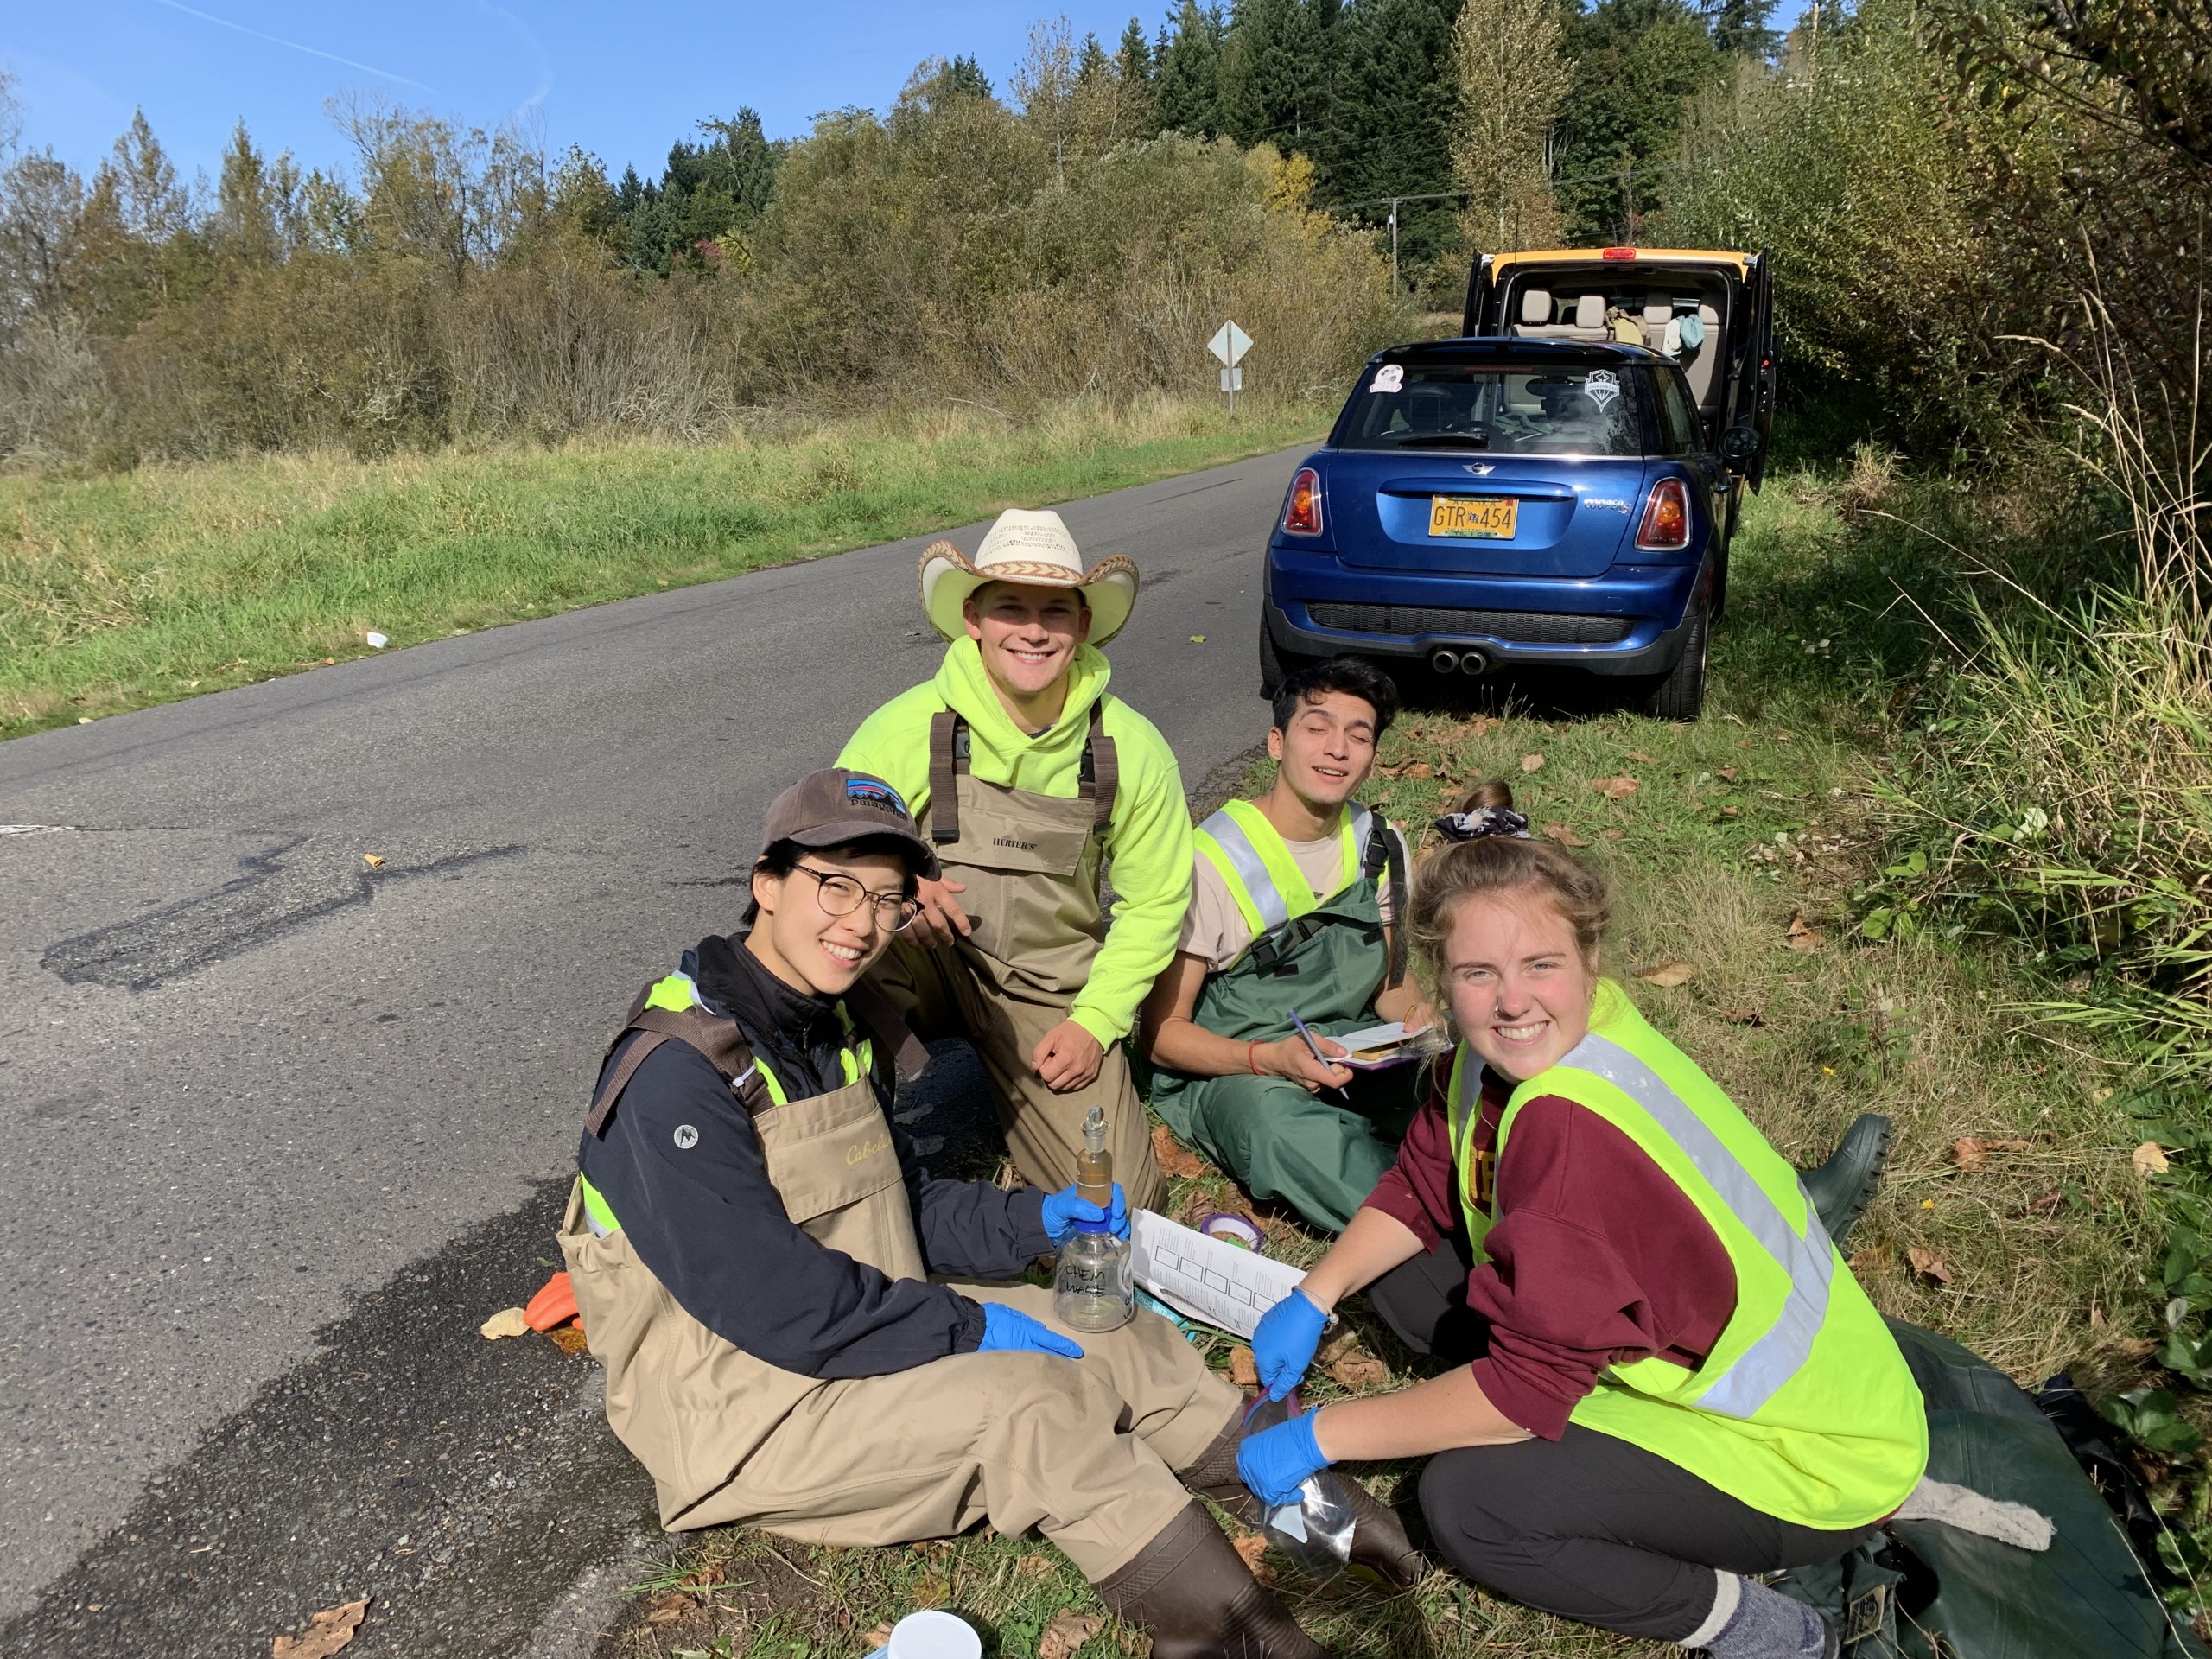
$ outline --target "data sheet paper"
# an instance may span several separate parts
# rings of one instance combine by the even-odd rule
[[[1262,1314],[1303,1281],[1304,1271],[1179,1224],[1141,1208],[1132,1215],[1133,1273],[1139,1285],[1185,1315],[1250,1339]]]

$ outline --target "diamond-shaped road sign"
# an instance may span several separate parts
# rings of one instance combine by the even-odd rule
[[[1232,321],[1226,322],[1209,342],[1208,348],[1225,366],[1235,368],[1252,344],[1251,338]]]

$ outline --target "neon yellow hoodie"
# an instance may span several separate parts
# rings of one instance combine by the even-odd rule
[[[901,792],[917,818],[928,804],[929,724],[933,715],[950,709],[964,717],[970,730],[972,775],[980,780],[1050,797],[1076,798],[1090,708],[1103,702],[1103,730],[1116,741],[1121,779],[1104,843],[1115,896],[1110,928],[1070,1016],[1104,1044],[1128,1034],[1140,1004],[1173,955],[1192,888],[1193,851],[1188,808],[1173,753],[1155,727],[1122,701],[1105,696],[1111,669],[1103,653],[1088,645],[1077,647],[1063,715],[1051,728],[1031,738],[1009,718],[992,686],[975,641],[964,638],[950,645],[935,678],[890,701],[865,719],[835,764],[880,776]]]

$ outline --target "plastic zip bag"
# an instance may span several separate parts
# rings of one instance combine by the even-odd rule
[[[1300,1486],[1298,1501],[1272,1507],[1254,1495],[1262,1511],[1262,1530],[1269,1543],[1287,1555],[1302,1575],[1318,1585],[1325,1585],[1341,1574],[1348,1563],[1356,1521],[1338,1477],[1325,1468],[1307,1478]],[[1303,1412],[1302,1403],[1295,1389],[1280,1402],[1263,1395],[1246,1413],[1243,1427],[1249,1434],[1273,1427]]]

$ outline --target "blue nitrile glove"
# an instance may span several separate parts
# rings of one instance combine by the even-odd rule
[[[1064,1243],[1079,1220],[1094,1221],[1106,1217],[1108,1212],[1096,1205],[1077,1196],[1077,1187],[1073,1185],[1043,1199],[1040,1215],[1042,1227],[1056,1243]],[[1112,1185],[1110,1230],[1116,1237],[1125,1240],[1131,1236],[1125,1196],[1118,1181]]]
[[[1269,1399],[1284,1400],[1298,1385],[1313,1361],[1329,1315],[1301,1290],[1295,1289],[1268,1309],[1258,1322],[1252,1344],[1259,1378]]]
[[[1243,1440],[1237,1455],[1238,1473],[1249,1491],[1271,1508],[1297,1501],[1300,1483],[1332,1463],[1319,1449],[1314,1426],[1319,1412],[1308,1411]]]
[[[1007,1305],[985,1301],[985,1329],[976,1351],[1034,1351],[1074,1359],[1084,1357],[1084,1349],[1075,1342],[1057,1333],[1035,1319]]]

